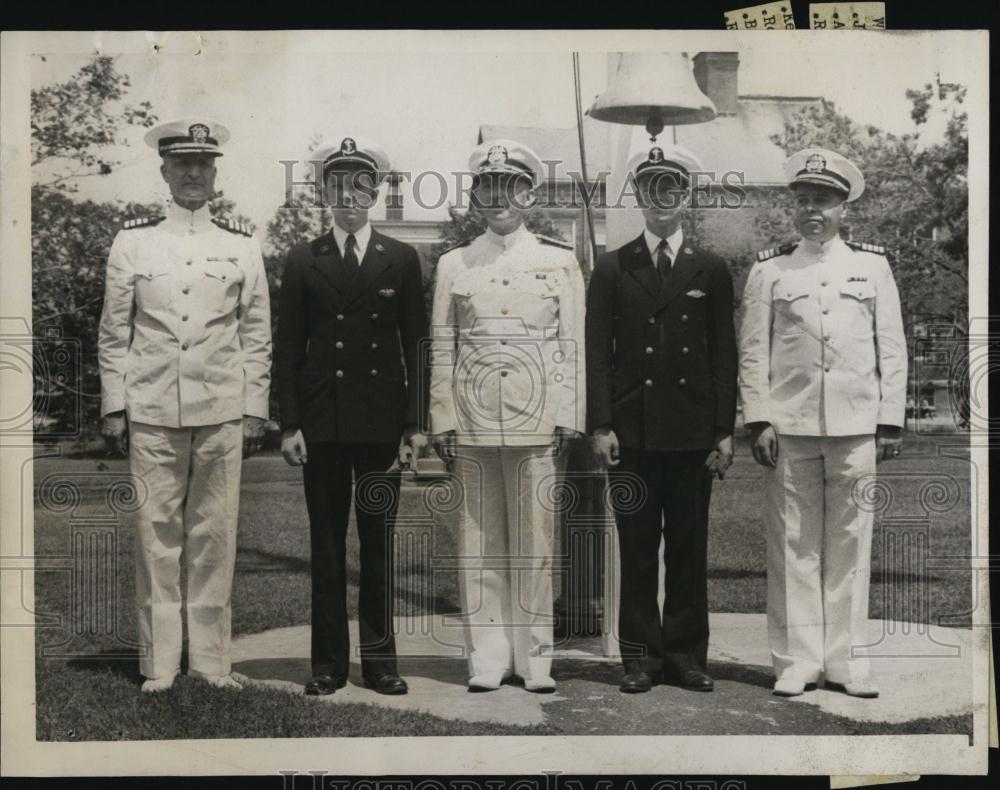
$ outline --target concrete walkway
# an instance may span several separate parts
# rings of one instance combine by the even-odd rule
[[[400,671],[411,687],[408,696],[387,697],[362,688],[359,662],[353,659],[349,684],[331,696],[316,698],[326,703],[361,702],[473,722],[495,722],[522,726],[546,723],[546,709],[592,714],[606,700],[617,705],[617,686],[621,672],[618,660],[600,655],[600,640],[571,640],[557,647],[553,672],[558,684],[556,694],[542,695],[529,693],[511,684],[489,694],[468,693],[461,624],[454,615],[398,619],[397,645]],[[872,673],[882,693],[878,700],[861,700],[821,689],[780,703],[807,707],[859,721],[899,723],[929,717],[971,713],[971,631],[884,621],[870,621]],[[770,694],[771,675],[764,614],[716,614],[711,616],[710,670],[718,682],[714,695],[696,695],[673,688],[683,699],[734,716],[761,716],[765,704],[779,701]],[[258,682],[301,694],[309,675],[309,626],[294,626],[236,638],[233,643],[233,669]],[[663,717],[663,707],[649,693],[635,709]],[[606,724],[587,727],[592,731],[618,732],[619,723],[610,715]],[[350,622],[352,645],[358,644],[357,622]]]

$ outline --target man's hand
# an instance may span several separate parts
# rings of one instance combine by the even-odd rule
[[[579,431],[561,426],[557,426],[554,431],[552,444],[554,448],[554,454],[557,458],[565,452],[572,444],[576,440],[580,439],[582,435]]]
[[[255,416],[244,415],[243,420],[243,459],[247,458],[259,451],[261,443],[266,431],[266,420]]]
[[[615,433],[609,426],[596,429],[593,433],[593,452],[598,466],[603,469],[614,467],[619,464],[619,443]]]
[[[107,414],[103,419],[101,433],[105,440],[107,449],[112,453],[123,457],[127,456],[127,420],[124,410]]]
[[[284,431],[282,435],[281,450],[283,456],[287,464],[294,466],[299,466],[307,463],[307,454],[306,445],[301,430],[295,429]]]
[[[900,427],[882,424],[877,425],[876,438],[877,451],[876,462],[891,460],[900,455],[902,442],[902,432]]]
[[[720,480],[724,479],[725,473],[732,464],[734,452],[733,439],[731,435],[717,433],[715,439],[715,449],[709,454],[704,465]]]
[[[456,444],[457,440],[455,430],[445,432],[433,435],[431,439],[431,443],[439,456],[446,464],[454,461],[457,455]]]
[[[422,456],[428,444],[428,438],[414,426],[405,427],[401,440],[399,450],[398,459],[400,466],[413,466],[418,458]]]
[[[750,442],[755,462],[775,469],[778,456],[778,437],[770,422],[752,423],[749,427],[750,433]]]

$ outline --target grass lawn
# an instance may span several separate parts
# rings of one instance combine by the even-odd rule
[[[251,688],[236,696],[209,689],[183,678],[172,693],[151,699],[137,693],[138,674],[134,651],[135,620],[131,530],[123,518],[117,527],[107,504],[108,487],[127,471],[124,461],[55,458],[36,461],[35,534],[35,553],[57,569],[36,571],[38,738],[44,740],[414,734],[442,735],[539,734],[559,731],[558,723],[535,729],[466,723],[365,705],[328,705],[275,690]],[[959,439],[912,439],[904,457],[884,467],[892,504],[874,534],[871,615],[952,625],[969,625],[971,573],[923,567],[925,560],[969,553],[969,456],[941,457],[936,448]],[[233,613],[234,636],[310,622],[309,538],[300,471],[287,467],[277,455],[248,460],[244,467]],[[760,509],[762,475],[743,446],[729,475],[713,489],[709,567],[709,599],[711,611],[762,612],[765,600],[764,547]],[[458,611],[455,574],[437,560],[454,553],[457,513],[437,516],[423,488],[405,487],[400,512],[412,536],[428,536],[434,574],[413,554],[398,567],[397,613]],[[110,609],[99,618],[90,599],[68,570],[74,563],[82,573],[111,580]],[[352,616],[356,614],[357,538],[349,531],[349,598]],[[90,528],[114,537],[81,562],[80,538]],[[80,500],[67,510],[51,485],[69,480],[80,490]],[[916,548],[909,564],[892,561],[895,539],[905,533]],[[953,506],[928,496],[926,486],[935,479],[955,497]],[[963,716],[937,725],[947,731],[969,731]],[[879,733],[909,731],[878,724]],[[922,516],[928,500],[937,510]]]

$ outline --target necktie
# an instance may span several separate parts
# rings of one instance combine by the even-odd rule
[[[360,266],[357,255],[355,251],[356,241],[354,234],[349,234],[346,239],[345,248],[343,259],[345,265],[348,271],[352,274],[356,274],[359,270]]]
[[[666,279],[670,273],[671,267],[671,262],[670,257],[667,251],[667,240],[661,240],[657,247],[657,254],[656,265],[662,279]]]

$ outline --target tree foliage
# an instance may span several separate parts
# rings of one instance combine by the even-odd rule
[[[46,175],[36,178],[36,186],[77,191],[76,178],[109,175],[120,162],[107,156],[106,149],[122,143],[121,132],[127,126],[150,127],[158,120],[149,101],[133,105],[125,103],[124,99],[130,87],[129,77],[116,69],[113,57],[97,56],[66,81],[32,90],[30,99],[32,167]]]

